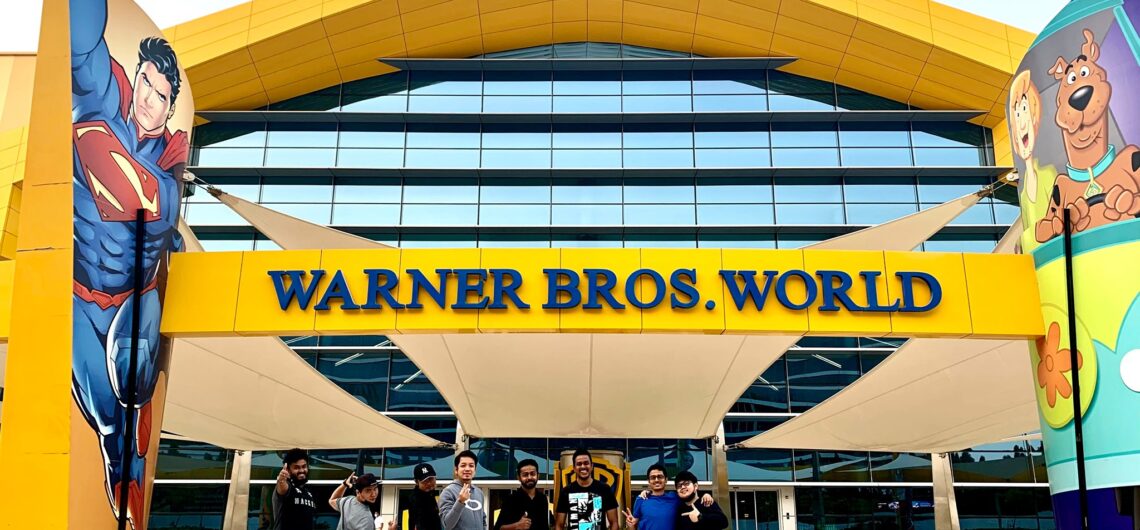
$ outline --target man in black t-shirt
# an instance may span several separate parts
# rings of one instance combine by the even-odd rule
[[[556,507],[556,530],[618,530],[618,504],[613,491],[609,486],[593,478],[593,465],[590,453],[585,449],[579,449],[572,455],[575,474],[575,481],[561,489]]]
[[[306,486],[308,475],[308,453],[302,449],[294,448],[286,452],[283,458],[283,466],[278,476],[272,500],[273,512],[272,530],[313,530],[316,506],[311,493]]]
[[[492,530],[550,530],[550,521],[549,502],[544,492],[536,487],[539,475],[537,462],[531,458],[520,461],[517,467],[517,474],[520,484],[520,488],[512,492],[505,500]]]
[[[436,494],[436,472],[430,464],[423,463],[416,465],[413,474],[417,486],[413,489],[409,509],[408,528],[404,530],[442,530],[442,526]]]

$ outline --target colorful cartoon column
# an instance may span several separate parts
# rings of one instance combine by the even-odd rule
[[[1073,373],[1079,374],[1090,527],[1099,530],[1134,530],[1137,507],[1133,500],[1140,481],[1140,273],[1140,148],[1140,97],[1133,88],[1140,82],[1140,41],[1135,24],[1140,22],[1140,0],[1079,0],[1069,3],[1040,34],[1022,62],[1011,85],[1007,114],[1015,163],[1021,176],[1020,200],[1024,223],[1021,249],[1034,257],[1047,335],[1031,348],[1046,460],[1058,530],[1081,529],[1075,437]],[[1071,211],[1071,221],[1077,351],[1076,371],[1071,360],[1063,211]]]
[[[27,215],[18,237],[4,422],[5,436],[0,452],[3,467],[42,486],[15,483],[0,485],[2,528],[115,528],[122,517],[135,529],[145,529],[161,428],[169,345],[158,333],[166,266],[170,254],[180,248],[177,224],[194,107],[186,77],[173,50],[153,23],[131,0],[46,0],[44,10],[29,133],[29,149],[23,208]],[[135,222],[141,218],[141,238]]]

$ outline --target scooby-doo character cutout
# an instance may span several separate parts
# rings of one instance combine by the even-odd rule
[[[1031,202],[1036,202],[1038,189],[1038,170],[1033,155],[1040,124],[1041,108],[1040,94],[1031,79],[1030,71],[1026,70],[1018,74],[1013,80],[1010,91],[1009,113],[1013,118],[1011,133],[1016,154],[1025,162],[1025,168],[1020,177],[1021,184]]]
[[[1140,149],[1131,144],[1119,152],[1108,141],[1108,106],[1112,93],[1105,69],[1097,63],[1100,51],[1090,30],[1084,29],[1085,40],[1080,53],[1072,62],[1060,56],[1050,72],[1059,80],[1055,121],[1061,130],[1068,162],[1067,173],[1058,176],[1052,191],[1049,207],[1043,219],[1036,224],[1035,233],[1037,242],[1045,242],[1063,232],[1063,208],[1073,208],[1072,227],[1077,232],[1138,215],[1140,211]]]

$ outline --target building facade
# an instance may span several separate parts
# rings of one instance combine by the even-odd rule
[[[990,109],[926,110],[877,94],[791,72],[796,57],[718,58],[611,42],[569,42],[490,53],[467,59],[389,59],[399,71],[337,84],[254,109],[201,112],[210,123],[195,128],[191,169],[199,178],[230,193],[307,220],[401,247],[469,247],[796,248],[934,206],[989,185],[1008,169],[995,161],[995,130],[978,124]],[[819,451],[732,449],[726,453],[735,528],[933,528],[932,457],[927,454],[853,453]],[[418,368],[384,337],[287,337],[295,351],[342,388],[401,422],[446,443],[467,444],[480,455],[479,480],[494,508],[514,485],[513,466],[522,458],[537,458],[546,485],[561,451],[580,446],[621,451],[632,464],[633,482],[643,484],[647,467],[656,461],[711,481],[715,444],[712,440],[608,439],[473,439],[464,436],[447,404]],[[723,420],[724,439],[729,445],[763,432],[825,400],[870,370],[902,343],[898,339],[805,338],[756,380]],[[1053,528],[1040,440],[1004,442],[951,455],[961,528]],[[219,528],[224,511],[232,453],[201,444],[163,441],[152,509],[151,528]],[[399,503],[411,486],[411,468],[426,460],[447,476],[452,450],[363,449],[314,452],[313,473],[319,500],[363,460],[365,469],[382,477],[384,502]],[[921,250],[988,252],[1016,216],[1018,206],[987,197],[924,244]],[[271,242],[206,193],[186,198],[183,213],[207,250],[273,249]],[[276,453],[253,454],[249,528],[266,528],[269,490],[281,462]],[[336,527],[331,511],[321,522]]]

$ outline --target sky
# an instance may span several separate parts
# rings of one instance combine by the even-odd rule
[[[1067,0],[939,0],[942,3],[1036,33],[1045,25]],[[3,9],[3,15],[0,19],[0,51],[17,52],[35,52],[42,0],[8,0]],[[245,0],[136,0],[158,25],[163,28],[193,19],[243,2]]]

